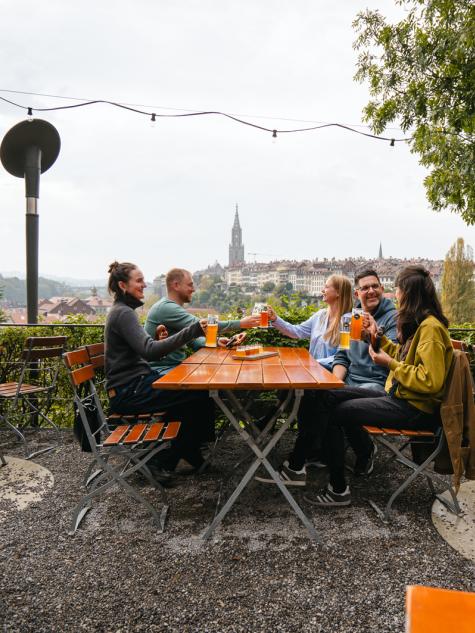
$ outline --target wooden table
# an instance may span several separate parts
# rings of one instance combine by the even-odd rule
[[[253,361],[233,359],[235,352],[217,348],[202,348],[153,384],[156,389],[209,390],[210,394],[230,423],[255,454],[255,459],[232,494],[203,535],[205,539],[209,537],[222,520],[253,476],[259,466],[264,466],[280,490],[315,541],[319,540],[313,525],[303,512],[268,460],[267,456],[296,418],[304,390],[332,389],[341,387],[345,384],[326,370],[303,348],[265,348],[265,351],[275,351],[278,355]],[[266,391],[275,389],[288,391],[284,402],[279,402],[265,429],[261,430],[256,427],[249,413],[236,396],[238,391]],[[276,420],[286,410],[288,415],[279,428],[273,432]],[[226,402],[221,398],[220,391],[226,395]]]

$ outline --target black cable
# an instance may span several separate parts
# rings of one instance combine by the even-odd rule
[[[75,104],[45,108],[34,108],[30,106],[24,106],[0,96],[0,100],[4,101],[19,108],[27,110],[29,116],[33,111],[40,112],[46,112],[64,110],[93,105],[96,104],[106,104],[126,110],[151,117],[154,122],[156,117],[165,118],[179,118],[197,116],[208,116],[212,115],[225,117],[238,123],[268,132],[272,132],[274,138],[280,133],[286,134],[291,133],[305,132],[330,127],[336,127],[361,135],[378,140],[389,141],[393,146],[395,142],[405,142],[411,140],[411,138],[402,138],[398,139],[380,136],[358,130],[346,125],[338,123],[326,123],[314,126],[304,128],[282,129],[275,129],[269,128],[247,121],[226,113],[218,111],[205,111],[191,112],[176,114],[158,114],[154,112],[149,112],[119,103],[105,100],[93,100]]]

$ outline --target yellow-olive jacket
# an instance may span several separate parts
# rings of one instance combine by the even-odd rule
[[[428,413],[433,413],[438,410],[443,399],[446,381],[452,364],[453,350],[448,331],[440,321],[432,316],[428,316],[419,326],[414,335],[407,354],[403,361],[398,360],[401,346],[383,337],[381,348],[392,357],[389,366],[390,370],[385,387],[389,392],[395,378],[398,384],[394,396],[403,399],[422,411]]]

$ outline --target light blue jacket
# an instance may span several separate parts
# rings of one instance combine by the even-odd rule
[[[328,322],[329,318],[328,309],[325,308],[315,313],[307,320],[300,324],[296,325],[290,324],[279,317],[272,323],[273,327],[280,331],[283,334],[291,338],[306,339],[310,339],[309,352],[316,360],[325,367],[331,369],[335,354],[339,346],[334,346],[325,340],[323,336],[328,327]]]

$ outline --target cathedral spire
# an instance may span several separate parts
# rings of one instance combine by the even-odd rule
[[[378,259],[383,259],[382,243],[380,242],[379,250]]]
[[[231,239],[231,243],[229,246],[229,266],[233,266],[238,265],[244,263],[244,246],[242,242],[242,231],[240,226],[238,210],[238,205],[236,202],[235,209],[235,214],[234,223],[232,229]]]

